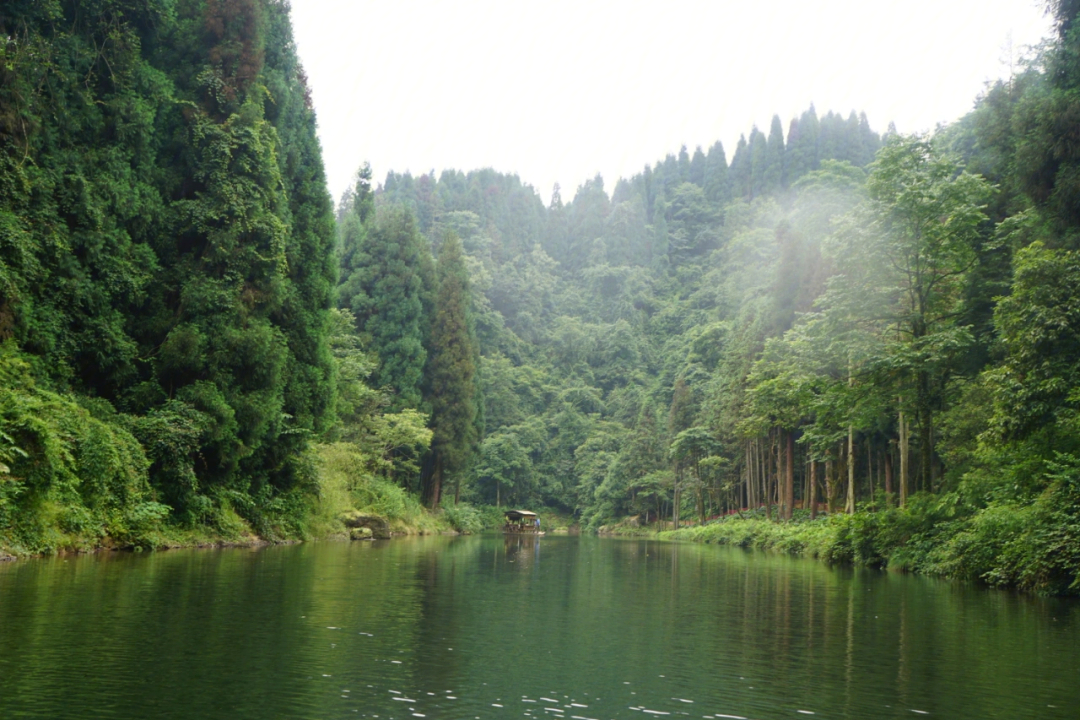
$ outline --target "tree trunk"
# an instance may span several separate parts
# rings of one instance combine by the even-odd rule
[[[847,455],[848,485],[847,493],[846,512],[852,515],[855,511],[855,485],[854,478],[855,474],[854,453],[854,434],[853,425],[849,425]]]
[[[920,451],[920,467],[918,489],[926,491],[932,490],[933,431],[932,412],[930,406],[929,374],[925,372],[920,372],[918,381],[920,394],[918,411]]]
[[[899,414],[900,474],[899,485],[900,497],[899,501],[900,507],[905,507],[909,491],[909,448],[908,429],[904,413],[902,410]]]
[[[892,457],[890,452],[886,451],[884,455],[884,466],[886,502],[890,507],[893,500],[893,470]]]
[[[766,518],[771,521],[772,519],[772,505],[773,495],[772,488],[773,484],[770,478],[769,467],[769,458],[763,455],[762,460],[765,485],[765,489],[764,496],[765,500]],[[768,449],[770,455],[772,451],[772,442],[770,433]]]
[[[811,458],[809,472],[808,492],[807,496],[809,500],[810,516],[812,520],[817,518],[817,488],[816,484],[817,472],[817,461]]]
[[[679,496],[679,489],[678,485],[679,479],[679,472],[677,468],[674,475],[672,516],[673,530],[678,528],[678,518]]]
[[[834,511],[834,500],[835,494],[833,478],[833,462],[831,459],[826,461],[825,468],[826,502],[827,512],[831,515]]]
[[[431,486],[430,493],[431,509],[438,509],[441,500],[442,478],[443,474],[442,461],[438,456],[436,459],[434,471],[431,478]]]
[[[755,468],[755,456],[753,451],[754,445],[753,440],[749,440],[747,446],[747,458],[748,480],[748,507],[752,509],[756,507]]]
[[[794,493],[794,433],[791,431],[786,431],[786,459],[784,497],[784,520],[791,520],[793,515]]]
[[[875,494],[873,468],[873,456],[871,440],[868,437],[866,441],[867,451],[868,473],[869,496],[871,504],[873,504]]]

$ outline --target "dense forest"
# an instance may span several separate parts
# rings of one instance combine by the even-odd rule
[[[565,202],[557,185],[549,202],[517,177],[488,170],[419,175],[391,172],[379,183],[365,165],[335,210],[326,189],[311,102],[283,0],[15,1],[0,10],[4,38],[0,122],[0,546],[25,552],[103,544],[151,546],[215,536],[304,537],[334,530],[338,512],[354,508],[477,530],[487,506],[542,506],[591,530],[626,531],[694,524],[691,537],[774,547],[1052,592],[1080,592],[1080,240],[1080,147],[1075,138],[1080,101],[1080,3],[1054,3],[1057,32],[1019,72],[987,88],[967,116],[926,136],[873,131],[865,115],[806,112],[741,137],[729,157],[721,143],[675,153],[610,187],[597,175]]]

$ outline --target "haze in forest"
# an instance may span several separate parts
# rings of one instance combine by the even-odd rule
[[[568,192],[599,172],[611,184],[685,144],[691,149],[721,140],[729,149],[754,123],[765,132],[774,112],[786,121],[814,102],[819,113],[865,111],[873,127],[883,130],[893,121],[901,132],[923,131],[966,114],[987,81],[1007,76],[1026,46],[1036,44],[1051,32],[1044,3],[1037,0],[917,0],[735,3],[671,2],[661,8],[643,3],[590,2],[498,3],[355,3],[344,0],[294,0],[292,10],[297,46],[311,85],[331,194],[337,200],[365,159],[380,182],[388,170],[422,172],[486,167],[517,174],[548,199],[556,181]]]

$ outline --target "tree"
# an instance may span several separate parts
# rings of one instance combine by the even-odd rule
[[[423,299],[424,253],[430,258],[427,242],[419,233],[413,216],[403,208],[391,206],[379,211],[372,228],[362,236],[360,246],[353,256],[354,268],[340,289],[339,302],[355,313],[358,330],[369,348],[377,355],[379,365],[371,377],[377,386],[390,388],[394,394],[390,407],[394,410],[410,407],[418,408],[422,401],[421,386],[427,353],[424,347],[425,321]]]
[[[786,186],[786,178],[784,170],[785,150],[783,132],[781,122],[778,116],[774,115],[772,119],[769,134],[767,139],[766,158],[766,165],[763,180],[763,191],[769,195],[777,192]]]
[[[956,322],[962,308],[964,279],[978,258],[976,250],[982,240],[980,226],[986,219],[984,207],[993,189],[983,178],[961,171],[956,160],[940,152],[923,136],[893,136],[880,152],[866,184],[869,200],[845,219],[832,249],[839,272],[823,301],[826,312],[885,341],[875,349],[867,345],[863,361],[894,376],[903,427],[905,409],[913,410],[919,430],[920,479],[923,489],[932,488],[934,459],[934,413],[959,352],[971,342],[970,333]],[[901,477],[901,495],[905,494],[907,477]]]
[[[1080,286],[1080,252],[1052,250],[1036,243],[1019,251],[1015,260],[1015,278],[1011,294],[1001,300],[995,312],[995,325],[1006,353],[1004,363],[988,372],[994,398],[993,426],[999,438],[1012,441],[1022,440],[1037,433],[1055,437],[1048,445],[1058,448],[1065,442],[1075,446],[1075,423],[1080,407],[1080,372],[1076,360],[1080,355],[1080,302],[1075,289]]]
[[[460,479],[467,467],[478,441],[476,424],[477,404],[476,377],[478,350],[470,316],[469,282],[461,242],[456,234],[450,233],[442,243],[437,264],[438,284],[430,345],[429,380],[433,435],[432,448],[433,464],[426,490],[427,499],[434,508],[440,501],[444,478],[453,478],[455,503],[459,495]]]
[[[726,203],[730,196],[730,189],[728,183],[728,167],[725,153],[722,142],[718,141],[710,147],[706,158],[703,182],[703,188],[710,201],[720,204]]]

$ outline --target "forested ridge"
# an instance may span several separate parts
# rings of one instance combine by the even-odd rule
[[[1022,70],[988,88],[967,116],[926,136],[873,131],[864,115],[815,111],[752,130],[733,147],[684,148],[608,189],[598,175],[565,200],[557,186],[549,203],[516,176],[488,170],[419,175],[391,172],[379,183],[365,165],[335,211],[326,190],[305,77],[291,39],[287,3],[272,0],[52,2],[7,2],[0,15],[6,41],[0,91],[0,545],[28,552],[99,544],[158,545],[199,536],[303,537],[335,530],[339,511],[352,508],[469,530],[483,526],[482,508],[512,504],[547,508],[589,529],[628,532],[693,524],[675,535],[779,548],[1051,592],[1080,592],[1080,304],[1080,191],[1075,116],[1080,103],[1080,30],[1072,2],[1054,4],[1058,32]]]

